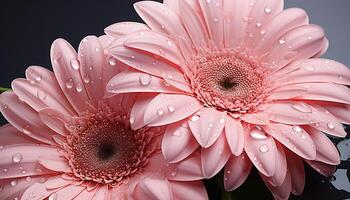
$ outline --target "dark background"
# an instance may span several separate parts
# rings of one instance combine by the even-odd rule
[[[2,1],[0,7],[0,87],[10,87],[11,80],[17,77],[24,77],[25,68],[32,65],[50,66],[49,51],[51,43],[57,38],[63,38],[69,41],[76,48],[81,39],[88,35],[103,35],[103,29],[109,25],[119,21],[141,21],[133,9],[132,4],[137,1],[133,0],[100,1],[94,0],[90,1],[78,0],[71,1],[43,0],[13,0],[11,1]],[[350,65],[350,56],[349,52],[350,42],[348,38],[350,34],[349,18],[350,0],[285,0],[286,7],[301,7],[307,10],[310,15],[311,21],[324,27],[332,45],[325,56]],[[307,182],[304,194],[298,197],[291,196],[291,199],[300,200],[338,200],[350,198],[350,194],[334,187],[328,179],[307,168]],[[233,199],[237,200],[252,199],[268,200],[273,198],[259,179],[257,172],[253,172],[246,183],[233,193]],[[221,199],[220,184],[215,180],[205,181],[211,199]],[[339,168],[349,169],[349,161],[343,161]],[[1,118],[0,122],[4,125],[5,120]],[[344,184],[349,184],[347,177]]]

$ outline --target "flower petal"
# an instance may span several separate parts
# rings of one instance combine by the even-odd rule
[[[94,196],[91,200],[95,200],[106,199],[108,198],[108,186],[102,186],[98,187],[98,188]]]
[[[281,124],[272,124],[271,122],[271,124],[265,127],[264,128],[265,131],[285,146],[300,156],[306,159],[313,160],[316,158],[316,149],[311,137],[309,135],[304,129],[298,126],[292,126]]]
[[[47,108],[39,111],[39,117],[42,122],[51,129],[57,133],[63,136],[65,136],[68,134],[68,130],[66,129],[65,124],[69,122],[69,117],[61,113],[54,109],[48,108]]]
[[[269,123],[269,117],[267,113],[263,112],[259,112],[255,113],[250,113],[242,115],[240,118],[244,121],[250,124],[263,125],[268,125]]]
[[[272,193],[275,199],[279,200],[280,199],[288,199],[290,195],[291,191],[291,174],[288,172],[287,171],[286,177],[282,185],[276,187],[270,184],[267,179],[263,176],[261,176],[263,180],[268,188]]]
[[[286,156],[283,147],[280,143],[276,142],[277,151],[276,152],[276,170],[273,176],[267,178],[267,182],[268,180],[270,184],[274,186],[278,186],[282,185],[286,177],[287,171],[287,165]]]
[[[194,152],[190,155],[190,156],[181,161],[175,164],[171,164],[168,168],[167,177],[169,180],[180,181],[191,181],[203,179],[204,177],[202,173],[201,164],[201,155],[199,150],[198,150]]]
[[[30,162],[22,163],[21,161],[20,166],[20,170],[12,164],[7,165],[3,165],[0,167],[4,167],[2,171],[0,173],[0,179],[10,179],[23,178],[35,176],[40,177],[57,174],[55,172],[47,169],[41,166],[36,162]],[[28,178],[29,181],[32,178]]]
[[[205,178],[210,178],[217,174],[224,166],[232,154],[226,141],[226,138],[224,134],[221,134],[214,144],[207,148],[202,148],[201,151],[201,161],[203,174]]]
[[[144,122],[150,126],[159,126],[179,121],[191,115],[203,107],[196,98],[190,96],[177,94],[159,94],[151,101],[145,111],[144,118]]]
[[[244,134],[242,125],[240,121],[232,118],[233,117],[227,117],[227,120],[225,126],[225,132],[228,144],[231,150],[232,154],[236,155],[237,156],[241,154],[243,150],[244,146]]]
[[[77,59],[77,54],[71,45],[66,41],[62,39],[58,39],[53,42],[51,49],[51,60],[54,72],[56,76],[58,82],[63,92],[71,104],[78,113],[81,113],[87,110],[90,100],[84,86],[83,80],[79,72],[78,67],[80,67],[79,61]]]
[[[74,200],[91,200],[95,194],[96,192],[96,190],[90,191],[89,191],[86,189],[82,191],[79,195],[74,198]]]
[[[134,199],[156,200],[168,199],[171,200],[173,199],[171,188],[169,183],[166,179],[162,179],[159,177],[145,177],[136,185],[132,195]]]
[[[332,175],[333,175],[336,170],[336,166],[327,164],[322,162],[317,161],[305,160],[311,167],[321,174],[327,177],[331,176]]]
[[[271,91],[271,94],[266,98],[269,100],[283,100],[288,99],[288,100],[302,95],[306,93],[307,91],[308,90],[304,87],[300,86],[289,85],[287,86],[279,87]]]
[[[231,158],[230,158],[225,166],[224,175],[224,186],[227,191],[232,191],[236,189],[242,185],[247,178],[251,170],[252,164],[245,153],[243,153],[238,156],[231,156]]]
[[[291,178],[292,188],[292,193],[296,195],[300,195],[303,191],[305,186],[305,172],[303,160],[293,153],[288,150],[286,150],[286,155],[288,167],[288,171],[292,174]]]
[[[142,23],[134,22],[120,22],[111,25],[105,28],[104,31],[106,34],[114,37],[117,38],[121,37],[125,35],[130,34],[134,32],[143,31],[149,30],[149,27],[146,25]]]
[[[130,115],[130,124],[132,129],[135,130],[136,130],[146,125],[144,122],[144,113],[146,109],[149,104],[156,96],[156,94],[152,93],[146,93],[142,95],[138,95],[132,108]]]
[[[204,186],[201,181],[191,182],[186,182],[170,181],[170,185],[173,193],[174,199],[189,200],[195,199],[208,200],[208,196]]]
[[[269,136],[262,130],[257,128],[254,128],[250,130],[249,134],[245,134],[245,148],[244,146],[245,151],[254,165],[259,171],[260,172],[266,176],[269,177],[273,176],[276,170],[276,145],[273,138]]]
[[[57,200],[62,200],[73,199],[79,195],[85,188],[85,186],[74,185],[70,185],[68,186],[63,188],[59,190],[55,193],[56,199]]]
[[[0,135],[1,139],[0,142],[0,146],[3,147],[7,145],[22,144],[33,144],[37,143],[37,141],[27,136],[10,124],[5,124],[7,125],[2,125],[0,128]]]
[[[39,159],[39,163],[46,168],[53,171],[59,172],[72,173],[72,170],[68,163],[68,160],[67,160],[63,158],[54,158],[48,157],[44,156],[46,157],[40,157]]]
[[[192,132],[194,136],[200,145],[205,148],[210,147],[219,137],[225,126],[225,122],[227,117],[226,113],[218,111],[212,108],[203,108],[193,116],[189,122],[189,125]]]
[[[343,104],[337,103],[328,103],[328,102],[325,104],[321,104],[321,106],[327,110],[334,116],[342,123],[346,124],[350,124],[350,119],[348,116],[350,109],[350,107]]]
[[[175,123],[168,126],[165,133],[163,137],[162,146],[162,152],[166,160],[171,163],[179,162],[191,154],[199,145],[196,140],[193,136],[190,129],[189,129],[187,121],[183,121],[181,122]]]

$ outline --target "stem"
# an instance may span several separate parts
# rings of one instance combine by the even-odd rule
[[[222,190],[222,200],[232,200],[232,197],[230,192],[226,192],[225,190]]]
[[[11,90],[12,89],[8,88],[0,87],[0,93],[4,93],[3,92]]]

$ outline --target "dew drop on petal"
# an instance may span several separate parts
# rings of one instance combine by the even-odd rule
[[[26,181],[29,182],[33,179],[29,176],[27,178],[26,176]]]
[[[308,71],[313,71],[314,70],[314,66],[310,65],[308,65],[303,68]]]
[[[286,40],[285,42],[285,38],[284,40],[283,38],[279,40],[279,42],[281,45],[285,44]]]
[[[90,79],[88,75],[86,75],[83,79],[84,82],[86,83],[90,83],[91,80]]]
[[[57,200],[57,194],[55,193],[53,194],[51,194],[48,199],[49,200]]]
[[[194,115],[193,117],[192,115],[191,121],[193,122],[198,121],[200,117],[198,115]]]
[[[293,128],[292,129],[296,132],[301,133],[302,132],[302,128],[299,126],[293,126]]]
[[[76,87],[76,91],[80,93],[81,91],[82,93],[83,87],[80,83],[79,83],[77,83]]]
[[[181,137],[180,136],[182,135],[181,131],[177,130],[173,132],[172,135],[175,136]]]
[[[333,130],[334,128],[335,130],[335,124],[332,122],[328,122],[327,124],[328,128]]]
[[[99,48],[95,48],[95,51],[98,52],[101,50]]]
[[[341,81],[344,77],[342,74],[339,74],[338,77]]]
[[[262,131],[255,128],[254,130],[253,128],[250,132],[250,136],[254,138],[255,139],[262,140],[267,139],[267,138],[266,134]]]
[[[175,109],[173,105],[168,105],[167,107],[169,112],[171,112],[171,113],[175,111]]]
[[[146,86],[150,84],[152,79],[151,75],[147,74],[143,74],[139,76],[139,81],[142,86]]]
[[[260,152],[265,153],[269,151],[269,147],[265,144],[264,144],[260,146],[259,149]]]
[[[12,157],[12,161],[15,163],[20,163],[21,162],[23,158],[22,154],[18,153],[15,153]]]
[[[300,134],[301,139],[305,139],[304,140],[306,139],[306,135],[302,134],[301,136]]]
[[[112,57],[113,58],[108,59],[110,60],[108,61],[111,66],[115,66],[117,61],[116,60],[116,59]]]
[[[158,115],[161,116],[165,113],[164,112],[162,109],[158,109],[157,112]]]
[[[312,112],[311,108],[308,104],[301,102],[296,102],[298,103],[294,103],[292,106],[292,108],[298,111],[305,113],[310,113]]]
[[[256,24],[257,27],[261,27],[262,25],[262,23],[258,22]]]
[[[272,9],[269,7],[267,7],[264,9],[265,13],[271,13]]]
[[[307,39],[310,40],[312,39],[312,36],[308,36]]]
[[[76,59],[72,59],[70,62],[72,69],[77,70],[79,70],[80,64],[78,60]]]
[[[31,128],[30,125],[26,125],[22,130],[22,132],[28,135],[32,134],[31,133],[30,128]]]
[[[17,185],[18,183],[18,181],[16,180],[12,180],[10,183],[11,186],[13,187]]]
[[[67,88],[70,89],[73,87],[73,78],[72,80],[71,78],[67,80],[66,85]]]

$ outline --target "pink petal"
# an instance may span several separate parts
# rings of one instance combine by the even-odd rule
[[[226,116],[227,118],[226,113],[218,111],[213,108],[203,108],[193,116],[189,122],[189,125],[192,132],[194,136],[200,145],[205,148],[209,147],[218,139],[222,132],[225,126]]]
[[[269,117],[267,113],[263,112],[259,112],[255,113],[251,113],[243,115],[240,118],[244,121],[250,124],[262,125],[266,125],[269,124]]]
[[[169,183],[166,179],[162,179],[158,177],[145,177],[137,184],[134,190],[132,195],[134,199],[156,200],[168,199],[170,200],[173,199],[171,188]]]
[[[208,196],[205,188],[201,181],[191,182],[185,182],[171,181],[169,182],[173,193],[174,199],[189,200],[197,199],[204,200],[208,200]]]
[[[325,37],[322,41],[321,48],[318,53],[311,57],[315,58],[318,58],[323,56],[327,51],[329,47],[329,40],[326,38]]]
[[[305,160],[310,166],[321,174],[327,177],[331,176],[332,175],[333,175],[336,170],[336,166],[327,164],[322,162],[317,161]]]
[[[120,22],[111,25],[105,28],[104,31],[105,33],[116,38],[118,38],[128,34],[130,34],[134,32],[143,31],[149,30],[148,26],[142,23],[134,22]]]
[[[2,170],[0,173],[0,179],[10,179],[24,177],[35,176],[39,175],[41,176],[52,175],[56,173],[41,166],[36,162],[30,162],[28,163],[21,163],[20,165],[21,169],[19,169],[11,164],[7,165],[2,165],[2,167],[5,167],[6,171]]]
[[[79,46],[78,57],[80,64],[79,70],[87,93],[92,104],[97,107],[99,101],[103,98],[104,94],[105,88],[103,77],[103,71],[106,58],[103,48],[97,37],[93,36],[86,36],[81,42]]]
[[[328,164],[332,165],[336,165],[340,164],[340,156],[337,149],[331,140],[325,135],[320,131],[314,128],[310,127],[305,127],[306,132],[308,132],[314,143],[316,148],[316,160]]]
[[[297,8],[290,8],[281,12],[276,15],[266,24],[262,26],[261,31],[265,31],[265,33],[263,32],[263,36],[261,40],[253,50],[255,55],[262,55],[266,52],[269,52],[271,48],[272,48],[276,45],[280,46],[279,43],[280,38],[286,33],[292,30],[297,27],[304,25],[308,23],[308,17],[305,11],[301,9]]]
[[[146,93],[142,95],[138,95],[134,105],[132,108],[130,115],[130,120],[131,128],[135,130],[136,130],[144,126],[145,125],[144,120],[144,113],[146,109],[149,104],[156,96],[156,94],[152,93]]]
[[[242,155],[236,156],[231,156],[231,158],[230,158],[225,166],[224,175],[224,186],[227,191],[232,191],[236,189],[242,185],[247,178],[251,170],[252,164],[245,153],[240,154]]]
[[[46,168],[53,171],[59,172],[72,173],[72,170],[68,163],[68,160],[67,160],[63,158],[52,158],[48,157],[44,156],[46,157],[40,157],[39,159],[39,163]]]
[[[28,136],[37,140],[40,142],[48,144],[55,144],[51,136],[56,134],[53,131],[43,124],[39,118],[38,114],[35,110],[31,109],[28,105],[18,99],[18,97],[12,92],[5,92],[0,95],[0,103],[1,111],[4,117],[15,127],[19,130],[28,135]]]
[[[19,144],[34,144],[38,142],[27,136],[14,127],[10,124],[5,124],[7,125],[2,125],[0,128],[0,135],[1,139],[0,142],[0,146],[4,147],[4,146],[8,145]]]
[[[264,130],[285,146],[300,156],[306,159],[313,160],[316,158],[316,149],[312,139],[306,131],[302,128],[298,126],[292,126],[281,124],[271,124],[265,127],[264,126]]]
[[[74,115],[75,111],[67,100],[60,87],[53,72],[45,68],[37,66],[31,66],[26,69],[26,78],[38,88],[45,92],[49,97],[50,98],[46,97],[43,102],[49,107],[58,109],[59,110],[63,113]],[[33,93],[37,98],[36,94],[37,93]]]
[[[223,10],[222,0],[213,0],[209,3],[205,0],[199,0],[200,5],[202,10],[210,37],[218,48],[223,48],[223,47],[224,39],[223,41],[224,33],[224,16],[222,15],[221,14]]]
[[[232,154],[226,141],[226,138],[224,134],[221,134],[221,135],[216,141],[214,144],[207,148],[202,148],[201,151],[201,161],[203,174],[205,178],[210,178],[217,174],[224,166],[229,158]]]
[[[142,92],[154,92],[175,93],[181,93],[181,91],[173,87],[166,84],[163,79],[151,75],[146,73],[135,71],[123,71],[112,78],[109,82],[107,86],[107,92],[112,93],[119,93]]]
[[[303,192],[305,185],[305,173],[303,160],[301,159],[295,154],[287,150],[286,153],[287,160],[288,166],[288,171],[290,172],[291,176],[292,190],[293,194],[298,195],[299,195]]]
[[[169,61],[177,65],[181,65],[183,62],[183,58],[174,40],[173,40],[166,36],[162,34],[150,31],[146,31],[141,34],[133,35],[132,37],[128,37],[128,38],[124,43],[125,46],[145,51],[159,56],[164,58]]]
[[[96,190],[90,191],[89,191],[86,189],[82,191],[79,195],[74,198],[74,200],[91,200],[95,194],[96,192]]]
[[[245,139],[245,148],[244,146],[245,151],[254,165],[259,171],[260,172],[266,176],[269,177],[273,176],[276,170],[276,145],[273,138],[269,136],[262,130],[257,128],[254,128],[250,130],[249,134],[246,134]]]
[[[276,145],[277,149],[276,154],[276,170],[273,176],[272,177],[268,177],[267,179],[271,185],[275,186],[279,186],[282,185],[286,177],[287,169],[287,165],[286,156],[283,147],[280,143],[277,142]]]
[[[307,92],[307,90],[305,87],[292,85],[288,85],[288,86],[279,87],[273,90],[269,96],[266,98],[269,100],[282,100],[289,99],[301,96]]]
[[[346,105],[338,103],[327,103],[325,104],[321,104],[321,106],[327,110],[334,116],[342,123],[346,124],[350,124],[350,118],[348,116],[350,109],[350,107],[347,107]]]
[[[286,200],[289,198],[291,191],[291,175],[288,171],[285,179],[282,185],[276,187],[272,185],[268,182],[264,176],[261,176],[263,180],[268,188],[272,193],[273,195],[276,200]]]
[[[85,188],[85,186],[74,185],[70,185],[66,187],[57,191],[56,194],[56,200],[64,200],[73,199],[79,195]]]
[[[44,124],[57,133],[63,136],[66,136],[68,133],[68,131],[65,126],[66,123],[69,122],[69,118],[56,110],[50,108],[46,108],[39,111],[39,117]]]
[[[225,126],[225,132],[228,144],[231,150],[232,154],[236,155],[237,156],[241,154],[243,150],[244,146],[244,134],[242,125],[240,121],[232,118],[231,117],[227,117],[227,120]]]
[[[102,186],[98,187],[98,188],[93,198],[91,199],[94,200],[107,199],[108,195],[108,186]]]
[[[175,164],[171,164],[168,168],[167,174],[167,178],[170,180],[181,181],[190,181],[199,180],[203,178],[204,178],[201,167],[201,155],[199,151],[199,150],[191,154],[191,155],[180,162]]]
[[[190,37],[193,44],[197,46],[204,46],[206,42],[207,42],[209,37],[209,33],[207,31],[204,20],[200,15],[200,7],[198,1],[193,0],[190,0],[186,1],[179,1],[179,7],[180,13],[183,13],[183,16],[187,16],[182,18],[183,23],[187,32]]]
[[[159,94],[150,102],[145,112],[144,117],[144,122],[150,126],[159,126],[179,121],[191,115],[203,107],[196,98],[190,96],[174,94]]]
[[[189,129],[187,121],[183,121],[181,122],[175,123],[168,126],[165,133],[163,137],[162,146],[162,152],[166,160],[171,163],[179,162],[191,154],[199,145]]]
[[[171,35],[175,35],[184,39],[189,45],[189,39],[186,31],[182,24],[180,17],[172,10],[168,8],[163,4],[153,1],[142,1],[134,4],[135,9],[139,15],[153,31],[164,33]]]
[[[163,4],[170,9],[177,13],[179,13],[179,0],[163,0]]]

